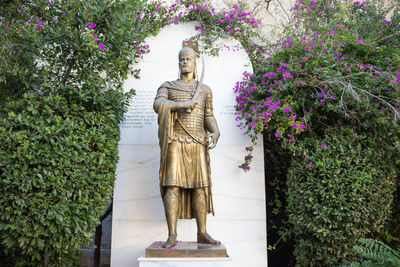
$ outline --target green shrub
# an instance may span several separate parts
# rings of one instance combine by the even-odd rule
[[[288,173],[288,203],[289,220],[293,226],[293,231],[296,242],[295,254],[298,265],[303,266],[336,266],[341,263],[354,259],[355,254],[350,251],[359,238],[380,230],[388,216],[393,198],[395,172],[393,160],[384,147],[380,148],[373,143],[365,136],[361,135],[353,136],[350,132],[344,131],[337,133],[332,133],[317,141],[308,137],[297,144],[300,148],[295,152],[297,156],[293,158]],[[308,164],[304,164],[305,159]]]
[[[85,245],[91,236],[94,228],[99,222],[99,218],[111,197],[118,154],[117,143],[119,139],[119,127],[115,115],[116,111],[110,108],[108,95],[117,93],[113,91],[97,96],[103,98],[96,106],[86,105],[77,101],[68,94],[75,89],[65,88],[64,90],[54,91],[45,95],[25,94],[20,99],[7,101],[1,106],[0,129],[0,191],[0,232],[3,245],[16,255],[25,256],[18,264],[24,266],[33,265],[41,261],[44,252],[50,253],[53,263],[69,263],[69,255],[75,254],[75,250]]]

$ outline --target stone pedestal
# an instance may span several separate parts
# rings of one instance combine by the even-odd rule
[[[214,257],[208,258],[204,257],[190,258],[189,257],[185,258],[154,258],[138,257],[139,267],[232,267],[232,259],[229,257]]]
[[[146,257],[205,257],[209,258],[210,257],[227,257],[227,253],[226,248],[222,244],[218,245],[203,244],[195,242],[178,242],[175,247],[165,247],[165,242],[157,241],[151,244],[146,250]]]
[[[161,241],[156,241],[146,248],[146,256],[138,258],[139,267],[232,267],[232,259],[227,254],[226,248],[222,245],[216,245],[202,244],[195,242],[178,242],[176,246],[171,248],[162,246],[166,243]]]

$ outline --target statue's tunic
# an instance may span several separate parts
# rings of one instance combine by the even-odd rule
[[[186,83],[179,81],[166,82],[161,85],[157,92],[156,99],[166,101],[158,111],[159,125],[159,133],[161,153],[160,172],[160,183],[162,196],[166,186],[176,186],[182,188],[181,193],[180,218],[193,218],[191,207],[191,188],[204,188],[207,195],[208,205],[209,212],[213,212],[211,193],[211,183],[209,157],[207,145],[207,132],[205,128],[205,117],[212,116],[212,95],[211,90],[207,85],[202,85],[198,97],[196,107],[189,113],[184,109],[175,111],[171,111],[167,101],[180,102],[191,100],[196,90],[197,82]]]

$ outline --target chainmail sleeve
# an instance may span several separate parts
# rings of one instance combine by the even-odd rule
[[[166,102],[167,102],[168,98],[168,89],[164,87],[160,87],[157,91],[153,106],[154,111],[157,113],[161,105],[162,104]]]
[[[205,103],[205,117],[213,116],[213,108],[212,97],[212,93],[210,89],[208,87]]]

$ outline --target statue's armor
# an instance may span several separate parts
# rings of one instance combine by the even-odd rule
[[[179,80],[164,82],[159,88],[157,92],[154,104],[154,108],[158,115],[160,145],[161,151],[160,174],[160,183],[162,195],[168,187],[178,187],[186,190],[180,190],[180,195],[179,218],[193,218],[194,216],[191,199],[193,190],[188,189],[203,188],[207,198],[207,212],[213,212],[211,193],[211,173],[210,169],[207,136],[209,130],[218,134],[218,128],[212,112],[212,93],[210,88],[203,84],[196,93],[197,81],[185,82]],[[176,109],[183,106],[188,106],[189,101],[197,94],[196,104],[192,111],[185,108]],[[186,105],[181,105],[184,101]]]
[[[206,86],[202,86],[200,93],[199,93],[196,107],[189,113],[186,109],[181,109],[177,111],[177,120],[174,124],[173,132],[173,136],[170,136],[171,141],[179,140],[181,142],[191,143],[192,142],[199,142],[205,144],[206,140],[206,134],[204,124],[204,120],[205,116],[212,116],[212,99],[211,90]],[[176,102],[182,102],[191,100],[195,92],[194,85],[181,88],[160,88],[157,94],[157,97],[166,97],[168,100]]]

